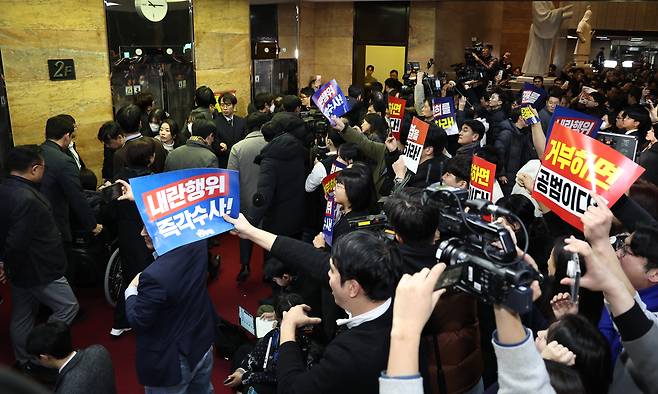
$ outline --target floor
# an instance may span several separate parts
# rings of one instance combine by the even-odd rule
[[[138,383],[135,368],[135,338],[133,334],[127,333],[116,339],[110,337],[109,332],[112,323],[113,309],[106,302],[101,288],[74,289],[80,303],[83,314],[72,326],[74,347],[81,348],[94,344],[100,344],[106,347],[111,354],[116,376],[117,392],[123,394],[143,393],[143,387]],[[258,306],[258,300],[267,297],[271,292],[271,288],[262,282],[262,250],[255,250],[252,259],[252,274],[244,284],[238,286],[235,279],[239,270],[239,250],[237,237],[226,234],[221,239],[219,250],[222,260],[221,270],[218,278],[209,284],[208,289],[217,311],[224,318],[237,324],[238,305],[245,307],[250,311],[255,312]],[[14,361],[13,354],[9,338],[9,322],[11,303],[8,285],[0,285],[0,294],[5,300],[0,306],[0,365],[11,365]],[[212,380],[216,393],[232,393],[221,383],[231,372],[229,362],[215,355]]]

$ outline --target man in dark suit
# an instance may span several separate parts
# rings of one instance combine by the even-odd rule
[[[41,183],[40,190],[50,201],[57,226],[62,235],[65,248],[69,248],[72,241],[71,220],[71,215],[75,216],[76,222],[82,230],[92,232],[95,236],[102,230],[102,226],[96,223],[96,219],[84,195],[79,176],[79,169],[74,159],[65,152],[68,148],[75,134],[75,123],[61,114],[50,118],[46,123],[46,141],[41,145],[45,166],[44,174]]]
[[[226,168],[230,151],[234,144],[246,137],[246,123],[244,119],[235,114],[235,107],[237,103],[237,97],[231,93],[225,93],[220,100],[221,114],[217,115],[214,120],[217,128],[217,132],[214,139],[213,148],[218,158],[219,164],[219,168]]]
[[[206,288],[207,268],[207,240],[202,240],[175,249],[157,258],[152,264],[134,278],[125,292],[127,318],[137,337],[136,365],[139,382],[145,386],[148,393],[165,393],[175,392],[212,393],[211,374],[213,361],[212,346],[215,335],[214,328],[218,319]],[[145,229],[141,232],[149,249],[153,249],[152,241]]]
[[[27,349],[30,354],[38,358],[40,364],[48,368],[58,369],[58,374],[54,389],[55,393],[68,394],[116,394],[115,375],[109,352],[102,345],[93,345],[84,349],[74,350],[72,344],[71,333],[68,325],[60,321],[53,321],[34,327],[27,340]]]
[[[41,149],[37,145],[13,147],[8,153],[6,168],[10,175],[0,183],[0,259],[5,263],[0,266],[0,282],[5,282],[5,273],[11,286],[12,304],[12,311],[10,331],[15,354],[19,366],[23,366],[31,359],[25,348],[25,342],[34,324],[39,304],[43,303],[53,311],[51,318],[69,323],[75,318],[79,307],[76,299],[64,275],[66,268],[66,257],[60,233],[57,227],[50,204],[45,196],[38,191],[38,185],[44,175],[44,161],[40,154]]]
[[[123,138],[124,144],[115,151],[113,159],[113,177],[116,177],[128,164],[126,146],[133,141],[140,139],[145,139],[152,140],[155,145],[155,158],[150,167],[154,173],[163,173],[165,161],[167,156],[167,152],[161,142],[151,137],[143,136],[140,131],[141,119],[140,121],[141,112],[138,106],[131,104],[123,107],[118,110],[116,116],[117,123],[119,124]]]
[[[290,309],[283,318],[280,328],[280,344],[277,369],[278,393],[379,393],[378,379],[387,364],[392,318],[391,299],[401,275],[401,265],[400,256],[393,245],[371,232],[360,230],[342,236],[333,247],[331,255],[307,243],[283,236],[279,236],[253,227],[241,213],[237,220],[224,215],[224,219],[235,225],[235,231],[241,238],[249,239],[286,264],[308,274],[308,278],[325,282],[330,287],[336,304],[347,312],[349,319],[338,319],[339,333],[327,346],[321,361],[308,370],[299,345],[296,340],[296,332],[304,326],[320,323],[320,319],[307,316],[310,309],[307,305],[298,305]]]

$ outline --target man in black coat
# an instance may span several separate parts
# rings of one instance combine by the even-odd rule
[[[237,104],[237,98],[232,93],[225,93],[220,100],[221,114],[217,115],[214,120],[217,130],[214,140],[213,148],[218,158],[220,168],[226,168],[230,151],[233,146],[239,141],[245,138],[247,133],[245,120],[235,114],[235,107]]]
[[[54,321],[39,325],[32,330],[27,341],[27,348],[30,354],[38,358],[40,364],[46,367],[55,369],[59,371],[54,390],[58,394],[85,394],[89,393],[102,394],[116,394],[115,376],[111,358],[109,353],[102,345],[93,345],[87,348],[75,350],[73,348],[70,330],[68,324],[58,321]]]
[[[45,163],[45,169],[41,183],[40,190],[50,202],[58,229],[61,233],[65,248],[72,242],[71,221],[70,215],[74,215],[80,229],[91,232],[96,236],[102,229],[102,225],[96,223],[96,219],[84,195],[79,176],[79,169],[74,159],[69,156],[65,152],[74,136],[75,130],[74,123],[61,116],[56,116],[49,119],[46,124],[46,141],[41,145],[43,158]]]
[[[392,319],[391,298],[401,274],[401,264],[399,255],[393,246],[372,232],[364,231],[355,231],[341,237],[333,247],[331,256],[307,243],[283,236],[279,236],[253,227],[241,213],[237,220],[224,215],[224,219],[233,224],[236,232],[240,237],[251,240],[284,262],[297,261],[301,264],[313,266],[313,271],[327,278],[337,305],[346,310],[350,318],[338,320],[338,325],[344,329],[327,345],[321,361],[308,370],[299,345],[296,341],[296,331],[310,324],[318,324],[321,319],[308,317],[309,306],[299,304],[288,311],[282,321],[277,375],[278,383],[278,393],[379,393],[378,378],[386,366]]]
[[[0,281],[4,281],[5,273],[11,286],[12,298],[11,336],[16,358],[20,365],[29,361],[30,357],[25,348],[25,343],[29,333],[33,327],[39,304],[43,303],[53,310],[51,318],[70,323],[76,315],[79,308],[77,301],[64,275],[66,268],[66,256],[59,231],[48,199],[37,190],[44,173],[44,161],[40,154],[41,149],[37,145],[15,147],[8,152],[6,168],[10,175],[0,185],[0,261],[5,262],[0,267]]]
[[[253,207],[249,210],[248,215],[253,223],[262,223],[262,228],[278,234],[296,237],[301,236],[304,220],[305,188],[307,151],[303,144],[302,140],[295,135],[304,125],[302,119],[290,113],[291,116],[279,117],[275,116],[272,121],[265,124],[261,130],[265,139],[268,143],[257,157],[256,162],[260,164],[260,172]]]

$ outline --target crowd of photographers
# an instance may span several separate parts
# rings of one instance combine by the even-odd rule
[[[75,261],[69,249],[76,234],[117,237],[123,264],[123,284],[110,334],[119,336],[133,329],[138,339],[137,372],[148,392],[211,392],[212,348],[226,345],[211,332],[223,324],[212,308],[204,284],[209,271],[217,270],[207,251],[217,240],[197,242],[157,257],[125,181],[133,177],[186,168],[229,168],[240,172],[240,216],[225,218],[240,238],[240,283],[250,276],[253,244],[265,249],[264,276],[272,285],[272,298],[263,301],[264,317],[278,321],[277,327],[256,343],[228,351],[235,369],[223,383],[244,393],[421,393],[553,393],[657,392],[658,298],[658,147],[656,143],[658,72],[647,67],[591,72],[567,66],[547,88],[541,75],[532,82],[547,93],[545,103],[535,110],[541,122],[528,126],[520,113],[520,92],[508,88],[514,70],[507,51],[500,61],[492,56],[492,47],[472,48],[454,80],[428,75],[413,65],[399,81],[396,69],[382,85],[368,73],[367,85],[348,87],[349,112],[340,118],[325,119],[310,99],[321,84],[315,77],[296,97],[257,93],[245,119],[235,114],[238,97],[225,92],[218,101],[207,86],[196,89],[195,107],[181,128],[143,92],[136,104],[118,109],[116,120],[102,125],[97,136],[105,148],[102,188],[98,193],[73,143],[77,125],[71,116],[59,115],[48,120],[44,145],[14,147],[10,153],[0,197],[9,203],[0,208],[0,260],[12,291],[12,341],[20,370],[29,370],[36,363],[59,370],[56,392],[115,392],[111,361],[102,346],[74,351],[69,328],[79,308],[68,280],[75,282]],[[582,218],[584,232],[578,231],[531,197],[550,119],[558,104],[604,119],[601,129],[637,137],[644,174],[610,210],[597,194]],[[467,199],[474,155],[496,164],[493,205]],[[430,124],[416,172],[409,171],[402,158],[414,116]],[[451,136],[433,122],[432,97],[453,97],[459,133]],[[321,181],[338,171],[333,199],[339,208],[330,239],[322,232],[328,200]],[[392,137],[387,117],[388,97],[403,98],[407,104],[399,139]],[[39,303],[53,310],[50,323],[33,328]]]

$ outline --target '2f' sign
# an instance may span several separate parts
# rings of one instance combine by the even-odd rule
[[[48,67],[50,80],[56,81],[57,80],[75,80],[75,68],[73,59],[48,59]]]

